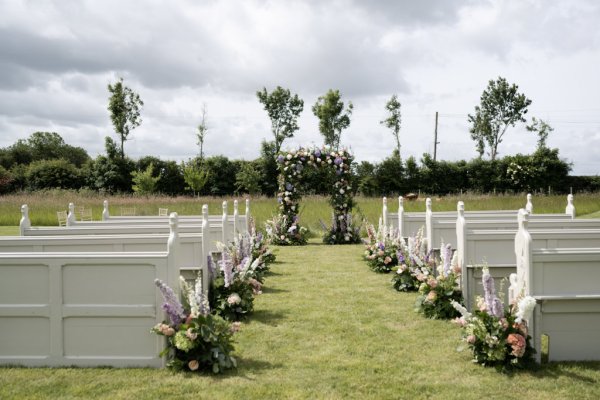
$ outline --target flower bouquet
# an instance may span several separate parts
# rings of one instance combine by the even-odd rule
[[[407,243],[402,239],[399,240],[399,244],[397,251],[398,266],[393,268],[394,273],[392,277],[392,283],[394,288],[399,291],[414,291],[418,290],[419,286],[429,278],[431,271],[435,266],[435,261],[431,254],[427,252],[427,246],[426,241],[423,237],[423,228],[421,228],[415,236],[408,237]]]
[[[464,306],[456,302],[451,303],[462,315],[454,321],[462,328],[463,340],[473,352],[473,361],[486,366],[493,366],[500,370],[509,371],[515,368],[523,368],[533,365],[535,351],[530,343],[531,338],[528,334],[527,320],[531,318],[536,303],[535,299],[529,296],[524,297],[506,309],[500,299],[495,295],[494,281],[486,267],[484,267],[482,279],[484,290],[484,297],[477,300],[477,308],[473,313],[469,313]]]
[[[454,302],[462,303],[462,292],[460,289],[460,269],[457,262],[456,253],[452,258],[452,250],[450,244],[446,245],[442,244],[441,249],[441,262],[438,267],[438,272],[437,277],[429,276],[421,282],[418,290],[419,294],[415,303],[415,310],[432,319],[451,319],[459,316],[460,314],[452,304]]]
[[[297,215],[294,215],[291,219],[284,215],[277,215],[272,217],[272,219],[265,222],[265,225],[267,236],[271,243],[278,245],[305,245],[308,240],[308,229],[299,225],[299,219]]]
[[[210,313],[210,309],[202,291],[201,280],[197,279],[193,290],[183,282],[183,291],[185,307],[175,295],[172,289],[163,282],[156,278],[155,283],[164,298],[163,309],[169,318],[152,328],[152,332],[167,338],[167,345],[160,355],[168,358],[167,366],[175,370],[186,371],[211,371],[215,373],[220,373],[228,369],[236,367],[236,360],[231,354],[234,350],[232,336],[239,328],[239,324],[230,324],[218,316]]]
[[[376,272],[383,273],[389,273],[393,267],[398,265],[398,250],[402,243],[402,239],[397,237],[397,233],[393,230],[389,230],[380,224],[376,234],[373,225],[368,225],[367,230],[368,238],[365,242],[365,250],[363,257],[371,269]]]
[[[209,293],[209,302],[213,311],[225,319],[232,321],[238,321],[252,312],[253,308],[254,295],[261,293],[261,284],[256,277],[256,269],[260,264],[260,259],[253,260],[247,257],[240,261],[232,256],[229,249],[221,244],[218,244],[221,250],[220,273],[216,274],[214,261],[209,256],[209,270],[213,278],[211,282]]]

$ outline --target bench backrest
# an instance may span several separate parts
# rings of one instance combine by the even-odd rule
[[[164,340],[150,332],[150,328],[164,319],[161,295],[153,283],[154,279],[161,279],[178,293],[179,272],[178,268],[179,248],[176,215],[172,216],[171,231],[167,243],[167,251],[152,253],[6,253],[0,255],[0,363],[30,366],[69,366],[160,367],[165,365],[159,354],[164,347]]]

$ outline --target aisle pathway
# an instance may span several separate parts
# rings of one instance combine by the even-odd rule
[[[412,311],[416,294],[397,293],[390,285],[390,276],[371,272],[361,258],[363,245],[327,246],[314,241],[309,246],[278,248],[279,263],[272,265],[273,275],[267,277],[264,294],[256,300],[256,311],[240,338],[239,348],[242,358],[240,372],[257,379],[268,386],[270,391],[279,387],[288,394],[290,390],[301,397],[314,398],[346,398],[360,394],[377,394],[383,397],[393,396],[403,384],[428,375],[432,364],[439,362],[423,354],[425,346],[434,358],[465,359],[455,352],[458,330],[446,322],[425,320]],[[406,395],[410,395],[411,389],[405,389]]]

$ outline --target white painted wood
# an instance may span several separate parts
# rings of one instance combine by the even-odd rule
[[[71,226],[75,224],[76,222],[75,208],[74,203],[69,203],[68,205],[67,226]]]
[[[388,223],[388,213],[387,198],[385,197],[383,197],[382,202],[383,202],[382,211],[382,220],[383,226],[387,228],[389,226]]]
[[[28,366],[72,366],[161,367],[165,362],[157,356],[164,346],[164,339],[150,332],[150,328],[163,320],[162,297],[153,283],[154,279],[161,279],[178,292],[178,284],[180,247],[177,229],[177,216],[174,212],[170,217],[171,230],[167,244],[167,251],[136,253],[0,253],[0,357],[0,364],[14,364]]]
[[[527,199],[525,210],[530,214],[533,214],[533,207],[532,200],[532,196],[529,192],[526,197]]]
[[[565,214],[569,215],[573,218],[575,218],[576,214],[576,210],[574,205],[573,202],[574,199],[572,194],[569,194],[567,197],[567,205],[565,210]]]
[[[102,216],[102,220],[108,220],[110,217],[108,202],[109,201],[105,200],[103,202],[103,209]]]

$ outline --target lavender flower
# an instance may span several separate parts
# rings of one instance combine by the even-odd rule
[[[277,162],[279,163],[283,163],[284,159],[285,158],[281,155],[280,154],[277,158]]]
[[[335,166],[336,165],[340,165],[342,163],[342,159],[340,157],[336,157],[334,161]]]
[[[494,298],[492,303],[491,314],[498,318],[502,318],[504,315],[504,307],[502,302],[499,298],[495,297]]]
[[[314,152],[314,156],[316,157],[320,157],[321,156],[321,152],[320,149],[317,148]]]
[[[294,187],[293,186],[291,183],[287,183],[286,182],[285,187],[287,191],[292,191]]]
[[[164,299],[164,304],[163,302],[162,308],[167,314],[173,326],[178,326],[185,317],[184,311],[183,307],[178,299],[172,289],[159,279],[155,279],[155,284],[159,289]]]

